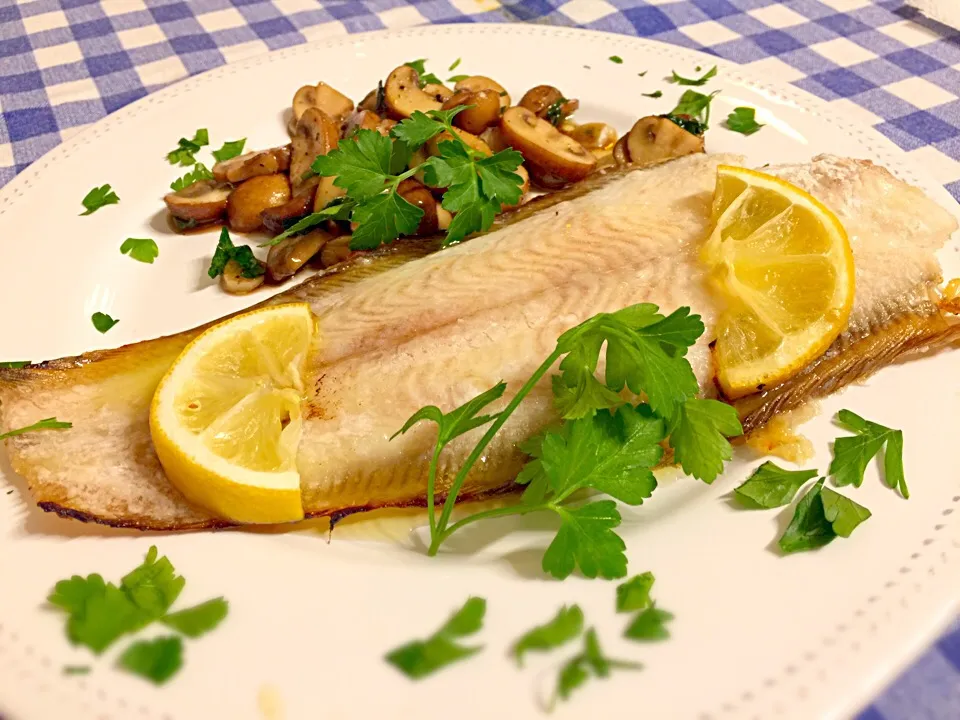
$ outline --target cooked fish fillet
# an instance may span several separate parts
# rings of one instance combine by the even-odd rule
[[[616,174],[519,211],[489,234],[434,254],[429,244],[407,243],[308,281],[270,302],[308,301],[318,317],[321,340],[312,366],[313,390],[306,402],[298,460],[305,511],[310,515],[338,514],[361,509],[422,503],[435,430],[423,425],[391,442],[389,438],[420,406],[454,407],[503,378],[514,393],[551,351],[561,332],[597,313],[649,301],[668,311],[687,305],[702,316],[707,330],[688,356],[706,394],[714,392],[710,349],[718,308],[706,287],[697,252],[709,229],[711,201],[718,164],[743,164],[739,156],[698,154],[648,169]],[[20,370],[0,371],[0,428],[19,427],[51,415],[74,423],[71,430],[21,435],[6,441],[12,465],[24,477],[40,506],[67,516],[114,525],[158,529],[189,529],[229,524],[189,504],[167,481],[151,446],[147,419],[149,402],[160,377],[197,330],[179,335]],[[810,191],[837,214],[850,236],[856,267],[856,299],[849,326],[824,356],[790,380],[740,400],[737,406],[748,430],[810,398],[830,392],[914,350],[953,342],[960,332],[938,308],[936,288],[943,278],[935,253],[958,227],[950,213],[873,163],[821,156],[806,164],[768,170]],[[515,444],[556,419],[548,382],[543,382],[504,427],[466,483],[462,497],[478,497],[508,488],[524,459]],[[448,446],[439,476],[440,494],[477,439],[469,435]]]

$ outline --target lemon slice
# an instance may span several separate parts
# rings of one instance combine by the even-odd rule
[[[847,234],[836,216],[816,199],[798,187],[776,177],[739,167],[719,166],[713,205],[714,230],[703,248],[702,257],[711,269],[711,281],[725,301],[726,306],[719,319],[715,352],[720,387],[729,399],[739,397],[785,380],[824,352],[847,324],[854,298],[854,262]]]
[[[306,303],[296,303],[265,308],[233,317],[205,331],[187,346],[161,380],[150,409],[150,429],[155,449],[168,478],[189,500],[226,519],[246,523],[276,523],[303,519],[296,454],[301,431],[301,400],[305,391],[305,363],[316,333],[315,319]]]

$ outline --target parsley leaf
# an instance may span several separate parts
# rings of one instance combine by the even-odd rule
[[[119,203],[119,198],[112,189],[109,183],[99,187],[93,187],[81,201],[85,209],[81,216],[89,215],[102,207],[113,204]]]
[[[654,584],[655,579],[652,573],[648,571],[634,577],[618,586],[616,593],[616,612],[628,612],[645,609],[650,606],[651,602],[650,592]]]
[[[31,425],[9,431],[5,433],[0,433],[0,440],[35,431],[53,429],[66,429],[72,427],[72,423],[68,422],[58,421],[55,417],[41,420]]]
[[[105,333],[111,329],[115,325],[120,321],[111,317],[107,313],[95,312],[91,317],[92,325],[101,333]]]
[[[458,74],[460,75],[455,75],[448,78],[447,81],[449,83],[457,83],[471,76],[464,74]]]
[[[426,59],[420,59],[404,63],[403,64],[414,69],[419,77],[419,85],[421,89],[428,84],[442,84],[442,82],[435,74],[425,72],[425,65]]]
[[[818,482],[809,489],[796,506],[792,520],[779,540],[779,545],[782,551],[789,553],[821,547],[831,542],[836,536],[832,526],[825,516],[821,493],[825,480],[821,478]]]
[[[225,141],[222,147],[218,150],[211,152],[218,163],[241,155],[247,138],[243,138],[235,141]]]
[[[643,96],[655,99],[661,98],[663,94],[661,90],[657,90],[651,93],[642,93]]]
[[[450,120],[467,106],[458,106],[450,111],[432,111],[428,114],[418,110],[391,129],[391,136],[403,141],[414,152],[430,139],[447,130],[442,118],[446,117]]]
[[[673,619],[673,615],[652,605],[640,612],[626,630],[624,636],[632,640],[649,641],[665,639],[669,637],[669,632],[666,627],[666,623]]]
[[[680,464],[684,472],[709,484],[722,472],[724,463],[732,458],[732,448],[727,438],[742,435],[742,428],[736,410],[731,406],[715,400],[693,398],[684,401],[670,436],[670,445],[674,449],[676,461]]]
[[[834,444],[834,456],[828,471],[837,486],[853,485],[858,487],[862,484],[866,468],[870,461],[886,446],[884,461],[884,482],[890,488],[899,488],[901,495],[905,498],[910,498],[904,475],[902,454],[903,450],[903,438],[902,431],[889,428],[867,420],[848,410],[841,410],[837,416],[837,421],[843,426],[857,434],[853,436],[838,438]]]
[[[616,64],[623,64],[623,59],[618,56],[614,55],[609,57],[610,61]]]
[[[275,245],[287,238],[305,231],[329,220],[348,221],[356,203],[341,198],[337,198],[321,210],[307,215],[267,242],[259,245],[259,247],[267,247]]]
[[[178,143],[178,147],[167,154],[168,162],[173,165],[189,166],[194,164],[196,160],[194,156],[202,147],[209,144],[208,130],[204,129],[198,129],[191,141],[181,137]]]
[[[161,685],[171,678],[182,666],[183,643],[181,638],[177,636],[167,636],[148,641],[139,641],[132,644],[120,657],[118,663],[120,667],[155,683]]]
[[[842,537],[849,537],[855,528],[870,517],[872,513],[864,507],[829,488],[824,486],[820,492],[825,518],[830,522],[835,533]]]
[[[591,578],[602,577],[608,579],[618,578],[626,575],[627,562],[624,542],[612,529],[620,525],[621,517],[614,501],[607,500],[590,503],[576,509],[561,507],[554,508],[562,521],[562,525],[543,556],[542,569],[557,579],[565,579],[578,565],[584,576]]]
[[[583,625],[583,614],[578,605],[568,606],[563,606],[552,620],[529,630],[514,643],[512,651],[518,665],[522,667],[524,654],[530,651],[541,651],[555,649],[575,638],[581,633]]]
[[[461,638],[475,634],[481,629],[486,609],[486,600],[478,597],[470,597],[466,602],[436,633],[425,640],[411,642],[396,649],[387,654],[386,660],[410,679],[420,679],[450,664],[467,658],[480,651],[482,647],[470,647],[461,645],[457,641]]]
[[[558,127],[571,113],[565,112],[565,107],[569,101],[564,97],[560,97],[549,106],[545,114],[545,119],[553,125]]]
[[[121,586],[135,605],[143,611],[147,622],[161,618],[177,598],[185,585],[185,579],[181,576],[177,576],[171,563],[166,557],[158,557],[157,546],[151,546],[142,564],[122,578]]]
[[[228,613],[228,602],[220,597],[177,612],[165,615],[161,620],[163,624],[191,638],[197,638],[216,628]]]
[[[140,262],[152,264],[159,253],[159,249],[155,241],[151,239],[137,238],[128,238],[121,244],[120,251],[123,254],[129,254],[130,257]]]
[[[4,361],[0,362],[0,369],[17,369],[25,367],[31,364],[31,361],[27,360],[28,361]]]
[[[350,197],[358,201],[365,200],[380,194],[384,189],[386,180],[391,176],[391,158],[392,144],[390,139],[373,130],[359,130],[355,137],[355,141],[343,143],[326,155],[318,156],[312,165],[312,170],[321,176],[336,176],[335,185],[345,189]]]
[[[701,86],[717,75],[718,69],[716,65],[698,79],[690,79],[682,77],[675,71],[673,71],[670,81],[680,85],[689,86]]]
[[[746,507],[759,508],[775,508],[789,504],[803,485],[819,473],[815,470],[803,470],[791,471],[781,468],[768,460],[760,466],[745,482],[735,489],[736,496]]]
[[[754,108],[744,107],[736,107],[729,115],[726,122],[728,128],[733,131],[746,135],[750,135],[756,132],[764,126],[756,122],[755,117],[756,112]]]
[[[98,655],[124,634],[132,632],[142,626],[142,612],[121,589],[111,583],[104,583],[100,575],[92,575],[87,578],[81,609],[71,609],[67,625],[67,634],[73,644],[86,646]],[[78,594],[72,596],[75,602],[79,596],[79,589],[75,586],[72,590]]]
[[[251,248],[245,245],[235,246],[230,238],[228,230],[225,226],[221,231],[217,247],[212,258],[208,273],[209,277],[214,278],[223,273],[227,263],[232,260],[240,264],[242,277],[255,278],[265,273],[264,267],[255,257]]]
[[[170,188],[175,192],[182,190],[199,181],[213,179],[213,173],[202,163],[196,162],[193,169],[171,183]]]
[[[682,95],[676,107],[669,113],[663,116],[669,119],[682,128],[695,135],[701,135],[709,128],[710,106],[713,99],[721,91],[715,91],[708,96],[693,90],[687,90]]]
[[[556,693],[556,697],[562,700],[567,700],[575,689],[582,686],[592,674],[595,678],[602,679],[608,677],[612,669],[621,669],[638,670],[643,667],[638,663],[623,661],[607,658],[604,654],[598,640],[595,629],[591,628],[584,634],[584,646],[582,652],[567,661],[562,667],[559,674]]]
[[[445,414],[437,406],[427,406],[422,408],[409,418],[402,428],[393,435],[390,440],[405,433],[419,422],[426,420],[436,423],[438,427],[438,436],[437,445],[441,449],[454,439],[495,419],[497,415],[478,415],[482,410],[503,396],[507,386],[503,381],[481,393],[454,410]]]
[[[385,243],[391,242],[401,235],[407,235],[415,232],[423,215],[423,210],[411,204],[395,191],[392,191],[372,198],[356,206],[351,217],[352,222],[358,223],[350,241],[350,249],[355,250],[374,249]]]

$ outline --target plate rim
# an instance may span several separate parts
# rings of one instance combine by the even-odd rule
[[[77,148],[100,137],[117,125],[131,121],[153,107],[198,90],[224,76],[241,73],[250,68],[345,46],[368,46],[380,39],[420,38],[441,35],[515,35],[528,37],[539,35],[587,41],[659,55],[681,55],[717,65],[727,80],[764,92],[772,99],[789,102],[797,109],[825,120],[845,131],[857,135],[864,146],[895,175],[924,190],[953,213],[958,214],[957,203],[941,184],[922,170],[915,159],[874,128],[857,121],[846,109],[833,107],[829,102],[787,82],[767,81],[748,65],[741,65],[709,53],[653,39],[573,27],[517,23],[445,23],[310,39],[298,45],[266,52],[190,76],[144,96],[62,141],[18,174],[0,190],[0,219],[39,181],[51,164],[69,157]],[[861,682],[841,695],[830,694],[822,702],[832,710],[853,711],[874,701],[880,690],[912,664],[953,621],[960,610],[960,594],[937,604],[939,612],[922,617],[903,606],[904,602],[891,603],[886,628],[875,632],[887,635],[902,651],[894,658],[871,663],[871,671],[860,672]],[[751,700],[709,711],[709,718],[734,717],[758,701],[779,694],[779,685],[761,686],[752,686]],[[960,571],[956,540],[942,552],[943,563],[956,574]],[[894,622],[898,608],[901,617],[917,617],[909,632],[890,632],[901,624]],[[789,668],[806,664],[829,665],[832,661],[821,655],[815,660],[800,659]],[[944,526],[957,523],[945,517]],[[859,655],[859,650],[848,648],[847,652]],[[945,516],[954,508],[944,508]],[[5,635],[0,625],[0,640]]]

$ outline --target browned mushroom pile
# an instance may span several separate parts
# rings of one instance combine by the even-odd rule
[[[615,129],[603,123],[577,124],[568,118],[579,108],[578,100],[565,98],[557,88],[543,84],[527,91],[516,106],[504,87],[485,75],[461,78],[452,89],[440,84],[422,84],[414,67],[404,65],[397,68],[358,104],[326,83],[302,87],[294,95],[288,129],[292,141],[286,146],[248,153],[217,163],[212,169],[213,179],[199,181],[163,198],[178,231],[199,226],[216,227],[224,224],[233,232],[280,234],[297,221],[322,209],[345,194],[332,177],[318,177],[309,171],[316,157],[329,152],[364,128],[387,135],[395,124],[415,113],[469,106],[454,118],[455,132],[473,149],[488,155],[510,147],[521,153],[525,162],[516,171],[523,179],[521,204],[535,193],[550,192],[580,181],[607,164],[642,164],[705,150],[703,138],[690,133],[665,117],[643,117],[619,140]],[[254,279],[225,273],[220,284],[229,292],[249,292],[265,281],[283,282],[309,263],[327,268],[352,256],[349,223],[331,221],[273,244],[265,261],[266,275]],[[438,194],[412,177],[397,187],[401,197],[424,211],[415,237],[445,231],[453,216],[440,205]],[[410,166],[438,153],[438,144],[450,135],[444,132],[416,152]]]

